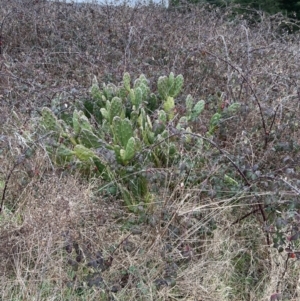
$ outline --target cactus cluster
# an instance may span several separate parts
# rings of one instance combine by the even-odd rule
[[[174,116],[174,112],[175,104],[174,98],[179,94],[183,86],[183,84],[184,80],[182,75],[178,75],[176,78],[172,72],[171,72],[169,76],[170,77],[164,76],[159,77],[158,82],[158,92],[160,96],[164,101],[163,107],[165,111],[168,115],[169,120],[172,120]]]
[[[185,104],[186,108],[184,116],[175,116],[175,98],[181,91],[183,84],[183,75],[174,76],[173,72],[168,76],[163,76],[158,79],[157,88],[158,93],[151,93],[148,81],[143,74],[132,83],[130,75],[126,72],[123,77],[123,82],[118,86],[104,83],[101,89],[95,78],[90,91],[91,99],[80,102],[70,117],[71,122],[67,125],[63,120],[59,120],[49,108],[43,108],[40,124],[44,131],[52,133],[52,143],[47,144],[47,149],[56,163],[62,165],[74,164],[83,170],[92,172],[107,181],[113,183],[117,181],[115,186],[121,194],[126,204],[130,209],[134,210],[139,202],[149,203],[153,198],[149,188],[150,184],[148,179],[143,172],[147,167],[156,168],[166,167],[180,159],[181,148],[192,143],[192,137],[186,133],[193,131],[191,124],[197,120],[204,109],[206,103],[202,100],[195,102],[191,95],[187,96]],[[220,120],[220,116],[214,115],[210,124],[210,131],[214,130]],[[179,135],[171,140],[167,138],[175,132]],[[180,133],[185,133],[184,140],[180,139]]]

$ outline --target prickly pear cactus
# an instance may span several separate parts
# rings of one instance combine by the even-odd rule
[[[162,77],[159,77],[157,85],[159,94],[162,99],[166,99],[169,95],[169,81],[168,77],[164,76],[160,76]]]
[[[75,153],[75,152],[70,149],[64,145],[62,144],[60,144],[56,150],[55,155],[55,162],[59,165],[64,165],[70,162],[72,159]]]
[[[110,101],[107,100],[106,105],[106,107],[104,108],[100,108],[100,111],[103,117],[106,121],[110,122],[110,111],[111,105]]]
[[[97,76],[94,76],[91,89],[90,90],[91,95],[94,101],[99,100],[103,99],[102,98],[102,94],[99,87],[97,78],[95,77]]]
[[[101,147],[103,144],[100,138],[94,134],[94,133],[89,130],[85,129],[82,129],[81,131],[78,139],[79,143],[88,148],[93,148],[95,149]]]
[[[139,108],[143,101],[143,90],[139,87],[138,87],[134,89],[134,93],[135,95],[134,100],[134,104],[136,108]]]
[[[184,80],[183,76],[182,75],[178,75],[174,80],[172,80],[173,83],[171,87],[170,86],[169,95],[174,98],[180,93],[183,86]]]
[[[125,88],[129,93],[130,91],[130,83],[131,81],[130,74],[126,72],[125,74],[124,72],[123,79],[123,83]]]
[[[74,153],[77,158],[82,161],[90,161],[90,163],[95,155],[95,153],[91,150],[82,145],[79,144],[74,147]]]
[[[127,146],[128,141],[132,136],[133,138],[133,131],[131,122],[126,118],[125,119],[121,119],[119,116],[115,116],[113,120],[113,129],[115,141],[115,144],[119,144],[120,146],[124,148]]]
[[[193,106],[194,105],[194,101],[193,97],[189,94],[186,98],[186,103],[185,101],[186,109],[186,113],[188,116],[191,115]]]
[[[213,134],[217,128],[221,119],[221,114],[219,113],[215,113],[211,118],[209,126],[209,134]]]
[[[136,138],[132,137],[128,140],[125,151],[124,149],[121,149],[120,152],[120,156],[125,165],[126,164],[134,157],[136,149],[136,144],[135,139]]]
[[[179,130],[186,129],[188,126],[188,117],[184,116],[182,116],[179,120],[177,126],[175,127]]]
[[[53,131],[58,134],[62,132],[63,130],[59,123],[58,124],[58,120],[56,117],[49,108],[43,108],[41,113],[42,113],[41,125],[43,126],[46,131]]]
[[[76,136],[78,136],[80,132],[81,128],[79,119],[80,117],[78,111],[75,109],[73,113],[73,119],[72,117],[73,123],[73,129]]]
[[[159,77],[158,82],[158,92],[162,99],[167,99],[167,97],[175,97],[180,93],[183,86],[183,84],[184,80],[182,75],[179,75],[175,78],[174,74],[171,72],[169,76],[170,77],[165,76]]]
[[[54,162],[63,166],[67,164],[80,168],[88,173],[92,172],[117,187],[129,209],[135,211],[139,202],[149,204],[154,199],[150,190],[150,179],[142,174],[146,168],[165,168],[175,165],[183,150],[195,146],[195,138],[187,133],[192,132],[192,124],[204,110],[205,103],[202,99],[196,103],[190,94],[186,99],[186,108],[184,116],[175,116],[175,98],[181,91],[184,82],[182,75],[175,76],[172,72],[169,76],[158,77],[157,86],[157,92],[151,93],[148,80],[143,74],[132,83],[129,73],[124,73],[121,85],[104,84],[100,87],[95,77],[90,91],[91,98],[78,105],[70,115],[71,122],[67,124],[60,120],[47,107],[42,110],[41,124],[44,130],[55,134],[55,142],[46,146]],[[220,121],[221,115],[214,115],[210,124],[210,133],[214,132]],[[237,111],[237,106],[227,107],[229,113]],[[180,133],[185,137],[179,137]]]
[[[197,102],[193,108],[191,114],[190,119],[191,121],[195,121],[196,117],[197,119],[203,111],[205,107],[205,101],[203,100],[201,100]]]
[[[174,115],[174,111],[175,105],[174,98],[170,96],[168,96],[163,106],[164,109],[168,116],[168,119],[171,120],[173,119]]]
[[[118,116],[121,117],[125,117],[125,113],[123,109],[122,100],[120,98],[116,97],[114,97],[111,102],[110,108],[110,112],[109,117],[110,124],[112,124],[114,117]]]

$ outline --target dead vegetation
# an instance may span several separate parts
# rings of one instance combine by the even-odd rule
[[[1,2],[0,17],[1,54],[0,59],[0,192],[4,195],[0,223],[1,299],[8,300],[157,300],[267,300],[278,290],[284,300],[299,299],[299,261],[291,257],[292,253],[297,255],[297,239],[286,239],[298,233],[299,187],[299,77],[300,40],[298,33],[291,35],[285,33],[282,25],[291,22],[278,15],[269,17],[262,13],[251,19],[235,15],[233,8],[220,9],[207,6],[164,9],[152,6],[136,8],[52,3],[41,1],[24,1],[9,0]],[[100,194],[97,189],[102,183],[99,179],[86,180],[76,173],[58,169],[50,162],[41,139],[34,138],[38,113],[43,106],[51,107],[53,98],[70,107],[78,100],[88,98],[92,79],[95,74],[100,82],[119,83],[125,70],[136,78],[143,72],[153,85],[159,76],[171,73],[183,74],[185,80],[184,93],[206,101],[205,116],[193,125],[196,132],[205,135],[210,117],[233,102],[239,102],[242,107],[236,116],[223,120],[213,139],[222,152],[186,154],[196,160],[201,156],[206,163],[193,187],[183,186],[171,172],[162,195],[157,196],[155,210],[134,215],[123,208],[122,200]],[[224,179],[224,174],[240,180],[237,192]],[[285,223],[284,230],[275,232],[279,218]],[[184,108],[180,96],[176,103],[178,115]],[[228,157],[236,163],[240,170],[233,169]],[[33,153],[27,153],[29,145],[33,147]],[[271,248],[277,238],[277,248]],[[279,247],[288,248],[279,253]]]

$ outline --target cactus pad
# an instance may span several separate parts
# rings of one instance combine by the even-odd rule
[[[124,72],[123,79],[123,83],[125,88],[129,93],[130,89],[130,83],[131,81],[130,74],[126,72],[125,74]]]
[[[73,129],[76,136],[79,135],[81,128],[79,118],[80,118],[79,114],[77,110],[74,110],[73,115]]]
[[[174,106],[175,108],[174,98],[169,96],[168,96],[163,106],[166,113],[167,113],[169,120],[171,120],[174,116]]]
[[[138,108],[139,108],[143,100],[143,90],[139,87],[138,87],[134,89],[135,97],[134,104],[138,110]]]
[[[172,85],[171,87],[170,85],[169,92],[169,96],[174,97],[175,97],[180,93],[183,86],[184,80],[183,76],[181,74],[177,76],[174,81]]]
[[[126,163],[134,157],[135,153],[136,145],[134,137],[131,137],[128,141],[127,145],[125,150],[123,149],[120,150],[120,155],[123,162]]]
[[[126,118],[125,119],[121,119],[119,116],[115,116],[113,120],[113,129],[115,136],[116,143],[117,143],[124,148],[127,146],[128,141],[132,136],[133,138],[133,131],[131,122]]]
[[[62,129],[58,122],[57,118],[56,117],[52,112],[50,109],[45,107],[45,108],[42,109],[42,118],[41,123],[47,131],[49,131],[62,132]]]
[[[166,99],[168,96],[169,91],[168,78],[165,76],[160,76],[158,80],[157,86],[159,94],[162,99]]]
[[[101,143],[100,139],[92,132],[88,130],[84,129],[80,132],[79,140],[80,144],[88,148],[99,148],[104,143]]]
[[[70,161],[74,155],[74,151],[73,151],[62,144],[57,148],[55,155],[55,160],[58,165],[64,164]]]
[[[189,94],[186,98],[186,103],[185,101],[186,107],[186,111],[189,116],[191,114],[194,103],[194,101],[193,97]]]
[[[76,145],[74,149],[74,153],[79,160],[84,161],[91,161],[95,155],[93,151],[87,148],[82,145]]]
[[[116,97],[114,97],[111,102],[109,115],[110,115],[109,119],[110,121],[110,125],[112,122],[114,117],[117,116],[121,116],[122,114],[123,109],[122,100],[120,98]]]
[[[202,113],[205,107],[205,101],[203,100],[199,100],[201,101],[198,101],[192,110],[191,116],[190,120],[195,121],[198,116]]]

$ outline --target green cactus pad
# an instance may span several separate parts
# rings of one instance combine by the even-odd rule
[[[160,76],[162,77],[159,77],[157,85],[158,91],[159,94],[162,99],[166,99],[168,97],[169,93],[169,88],[168,81],[169,83],[168,77],[164,76]]]
[[[169,75],[168,81],[169,91],[172,86],[173,88],[175,77],[173,72],[172,71]]]
[[[105,118],[108,122],[109,120],[109,113],[106,108],[101,108],[100,111],[104,119]]]
[[[111,84],[103,84],[103,95],[104,95],[106,99],[110,101],[112,99],[116,92],[117,88],[116,86],[110,83]]]
[[[75,152],[65,146],[66,145],[60,144],[56,150],[55,155],[55,159],[56,163],[60,165],[65,163],[70,162],[75,153]]]
[[[194,101],[193,97],[189,94],[186,98],[186,111],[187,115],[190,115],[191,114],[194,103]]]
[[[81,111],[78,112],[79,118],[79,124],[81,129],[85,129],[91,131],[92,131],[92,126],[89,121],[87,117],[83,114],[85,113]]]
[[[153,144],[155,141],[155,133],[153,132],[149,129],[146,130],[148,142],[151,144]]]
[[[79,118],[80,118],[79,114],[77,110],[74,110],[73,115],[73,129],[76,136],[79,135],[81,128]]]
[[[188,123],[188,118],[186,116],[182,116],[179,120],[177,126],[175,127],[179,130],[184,129],[187,127]]]
[[[210,127],[214,127],[218,125],[221,118],[221,114],[219,113],[215,113],[212,117],[210,121]]]
[[[158,104],[157,97],[154,93],[151,93],[148,99],[147,107],[148,111],[153,112],[158,108]]]
[[[166,98],[168,95],[168,78],[166,76],[162,76],[158,78],[158,81],[157,86],[159,94],[162,99]]]
[[[165,111],[161,110],[158,112],[158,119],[161,123],[166,124],[167,122],[167,115]]]
[[[140,114],[138,118],[138,123],[142,130],[145,130],[146,122],[147,122],[145,110],[143,108],[140,110]]]
[[[232,103],[227,109],[226,111],[231,115],[234,114],[236,114],[240,108],[240,103]]]
[[[135,101],[134,105],[136,106],[136,109],[138,109],[142,103],[143,99],[143,92],[141,88],[139,87],[138,87],[134,89],[135,97]]]
[[[176,98],[175,97],[180,93],[183,86],[184,80],[183,76],[181,74],[179,75],[175,78],[174,83],[171,87],[170,85],[169,96]]]
[[[139,116],[139,112],[135,110],[133,111],[131,111],[130,115],[130,119],[133,124],[135,124],[137,121]]]
[[[123,79],[123,83],[125,88],[129,93],[130,89],[130,83],[131,81],[130,74],[126,72],[125,74],[124,72]]]
[[[133,138],[133,131],[131,122],[127,118],[123,119],[122,120],[119,116],[115,116],[113,120],[113,129],[116,142],[117,143],[123,148],[125,148],[127,145],[128,141],[132,136]]]
[[[110,125],[112,122],[114,117],[117,116],[121,116],[122,114],[123,109],[122,100],[120,98],[116,97],[114,97],[111,102],[110,109]]]
[[[136,107],[135,92],[134,88],[133,90],[132,88],[129,93],[129,98],[132,105]]]
[[[98,136],[97,136],[92,132],[88,130],[84,129],[80,132],[79,140],[80,144],[88,148],[98,148],[103,145],[100,140]]]
[[[74,153],[78,159],[85,162],[86,161],[91,161],[95,155],[93,151],[87,148],[82,145],[76,145],[74,148]]]
[[[187,143],[191,143],[192,141],[192,136],[187,133],[192,133],[192,131],[190,127],[187,127],[185,131],[184,142]]]
[[[123,162],[126,163],[131,160],[134,156],[135,155],[136,145],[134,137],[131,137],[128,141],[127,145],[125,150],[121,149],[120,151],[120,155]]]
[[[141,74],[139,78],[139,79],[141,83],[141,85],[144,85],[148,87],[148,81],[144,74]]]
[[[168,117],[169,120],[173,119],[174,115],[174,109],[175,105],[174,98],[169,96],[168,96],[163,106],[166,113],[167,113]]]
[[[211,118],[209,128],[209,134],[213,134],[219,124],[221,118],[221,114],[219,113],[215,113]]]
[[[41,123],[45,130],[50,131],[54,131],[58,133],[62,132],[62,127],[60,126],[56,117],[49,108],[44,107],[42,110],[42,116]]]
[[[199,100],[201,101],[198,101],[192,110],[191,116],[191,120],[194,121],[195,121],[198,116],[199,118],[199,116],[203,111],[205,107],[205,101],[203,100]]]
[[[142,84],[138,87],[142,90],[142,96],[143,100],[148,98],[148,97],[150,90],[148,86],[144,83],[140,83]]]
[[[98,82],[96,77],[94,77],[92,86],[90,90],[91,95],[92,99],[96,101],[97,100],[101,100],[102,98],[102,94],[99,88]]]

